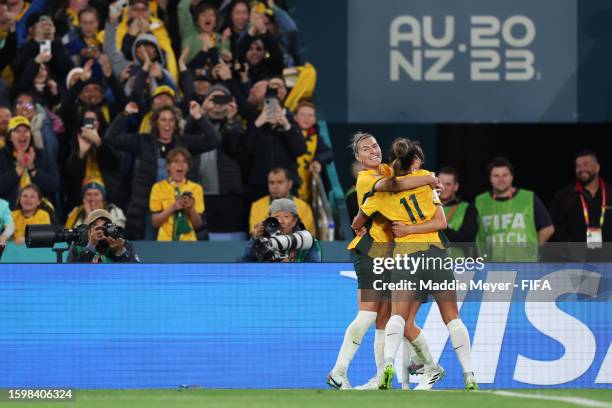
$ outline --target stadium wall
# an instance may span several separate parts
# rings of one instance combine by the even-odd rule
[[[311,265],[182,264],[178,265],[7,265],[3,267],[0,302],[1,334],[0,387],[155,388],[188,385],[217,388],[324,388],[325,376],[333,364],[347,324],[355,314],[356,281],[350,278],[352,264]],[[611,302],[570,297],[556,303],[465,301],[461,307],[461,315],[472,337],[474,370],[483,388],[567,387],[582,388],[608,388],[612,387]],[[435,305],[425,304],[416,320],[425,330],[433,354],[447,370],[447,377],[438,385],[442,388],[463,387],[462,375]],[[566,268],[594,271],[600,279],[612,272],[612,265],[519,265],[503,264],[490,267],[499,271],[516,271],[536,278]],[[365,381],[375,372],[372,348],[373,334],[370,330],[349,370],[354,385]]]

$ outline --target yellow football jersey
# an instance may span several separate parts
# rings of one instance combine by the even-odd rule
[[[430,220],[434,217],[437,205],[441,205],[438,195],[430,186],[423,186],[415,189],[399,192],[377,193],[368,197],[366,201],[361,208],[364,213],[369,216],[375,215],[379,216],[381,215],[392,221],[400,221],[410,224],[420,224]],[[393,239],[398,243],[404,243],[423,244],[421,245],[412,245],[408,252],[415,252],[421,250],[426,250],[432,244],[442,244],[438,231],[434,232],[417,234],[411,234]],[[409,175],[398,177],[398,178],[427,175],[431,172],[424,170],[419,170]]]
[[[381,164],[378,170],[363,170],[358,173],[356,185],[356,190],[359,208],[361,208],[367,198],[373,194],[376,182],[385,177],[391,176],[393,172],[391,168],[385,164]],[[369,234],[374,242],[393,242],[393,234],[387,219],[379,215],[373,218],[371,227],[369,229]],[[350,250],[356,247],[362,237],[357,236],[349,243],[348,248]]]

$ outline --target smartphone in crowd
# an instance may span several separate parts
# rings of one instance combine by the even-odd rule
[[[120,12],[127,4],[127,0],[120,0],[113,4],[111,5],[112,11],[115,14]]]
[[[43,40],[42,42],[41,40],[39,52],[40,54],[47,53],[51,54],[51,41],[49,40]]]
[[[272,88],[268,87],[265,94],[264,103],[264,111],[266,112],[266,116],[271,119],[275,117],[278,104],[277,94],[278,90],[276,88]]]
[[[85,117],[83,121],[83,126],[88,129],[94,129],[94,122],[95,122],[94,118],[89,117]]]
[[[224,105],[228,104],[232,101],[232,97],[229,95],[224,95],[214,95],[212,98],[212,102],[215,104],[220,105]]]

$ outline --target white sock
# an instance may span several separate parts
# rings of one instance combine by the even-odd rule
[[[415,340],[411,342],[414,349],[415,355],[421,360],[424,365],[426,369],[435,367],[435,363],[430,353],[429,348],[424,335],[421,330],[419,334]]]
[[[414,347],[410,341],[405,337],[404,339],[405,341],[405,348],[409,350],[409,353],[411,357],[411,361],[417,365],[422,365],[423,363],[422,361],[416,353]]]
[[[349,365],[360,345],[363,337],[371,325],[375,322],[377,314],[376,312],[366,311],[359,311],[354,319],[346,329],[344,339],[339,352],[336,363],[332,371],[335,374],[346,374]]]
[[[405,320],[399,315],[392,315],[388,322],[385,329],[385,340],[384,349],[385,365],[393,364],[400,344],[402,340],[405,326]]]
[[[374,353],[377,370],[377,376],[381,373],[384,368],[384,356],[385,334],[385,329],[376,329],[375,333],[374,346]]]
[[[452,344],[464,373],[472,373],[470,338],[467,329],[461,319],[458,318],[448,323],[447,326]]]
[[[402,365],[402,384],[409,384],[409,376],[408,367],[409,367],[412,355],[412,347],[408,339],[405,336],[402,343],[403,348]]]

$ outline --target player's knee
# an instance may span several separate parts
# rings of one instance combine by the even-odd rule
[[[349,330],[353,336],[363,336],[374,322],[376,321],[377,313],[369,311],[359,311],[356,317],[353,321],[349,327]]]

